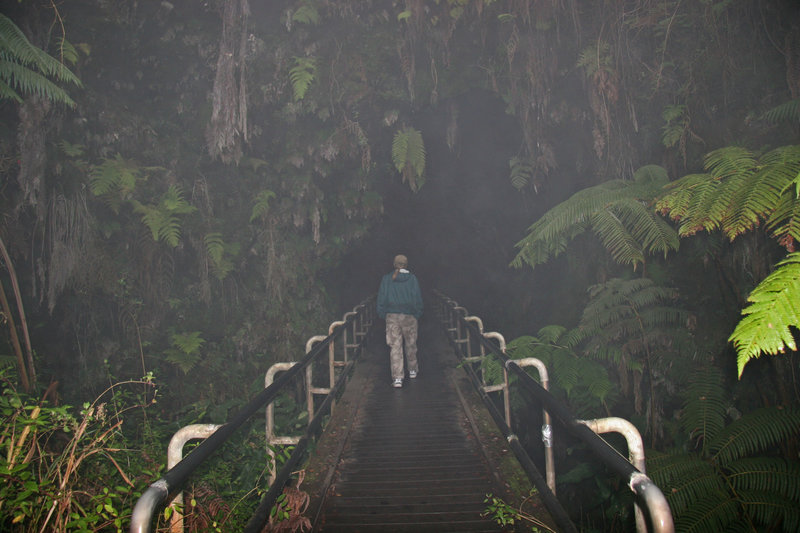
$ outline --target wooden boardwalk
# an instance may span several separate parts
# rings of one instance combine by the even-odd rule
[[[401,389],[391,387],[388,353],[382,332],[377,332],[359,361],[354,374],[320,445],[317,462],[311,461],[309,491],[315,531],[327,533],[346,532],[496,532],[502,529],[491,520],[481,516],[485,508],[484,499],[488,493],[504,494],[505,488],[489,465],[489,459],[477,435],[474,420],[465,407],[464,396],[453,376],[457,372],[455,359],[444,333],[422,320],[419,345],[420,375],[414,380],[407,379]],[[347,411],[343,419],[336,416],[340,410]]]

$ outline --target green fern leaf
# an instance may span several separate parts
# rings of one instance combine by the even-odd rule
[[[685,105],[670,105],[665,107],[662,113],[662,118],[666,123],[663,128],[662,139],[662,144],[668,148],[674,147],[678,143],[685,133],[687,125],[687,120],[686,116],[687,108]]]
[[[518,190],[522,190],[531,180],[533,172],[533,169],[527,159],[518,157],[514,157],[510,159],[509,164],[511,172],[510,179],[512,185]]]
[[[36,94],[55,103],[62,103],[73,108],[75,104],[68,93],[51,81],[51,79],[81,87],[81,82],[65,65],[30,43],[23,33],[7,16],[0,14],[0,99],[11,99],[18,102],[22,101],[20,94]]]
[[[800,99],[794,99],[779,105],[765,112],[763,116],[767,121],[774,123],[787,122],[796,124],[800,122]]]
[[[737,352],[738,375],[741,377],[745,365],[751,360],[763,354],[776,354],[798,349],[791,328],[800,328],[800,252],[795,252],[779,263],[776,269],[755,288],[748,298],[749,306],[742,311],[743,317],[728,340],[732,341]]]
[[[182,352],[188,354],[197,352],[206,341],[201,336],[202,332],[198,331],[178,334],[173,334],[171,337],[171,344]]]
[[[164,194],[157,205],[146,205],[134,200],[132,203],[134,207],[134,211],[142,215],[142,221],[150,230],[155,241],[163,241],[173,248],[178,246],[180,239],[180,219],[178,215],[193,213],[197,209],[183,199],[180,187],[172,185]]]
[[[600,69],[610,66],[612,59],[609,52],[610,48],[608,43],[603,41],[588,46],[581,51],[576,66],[585,69],[587,79],[591,77]]]
[[[737,495],[751,519],[756,524],[762,526],[758,531],[771,531],[778,530],[776,526],[780,525],[781,531],[788,533],[794,533],[800,529],[800,502],[787,499],[771,492],[742,490]]]
[[[190,204],[183,198],[180,186],[176,185],[170,185],[170,186],[162,198],[161,202],[163,209],[172,214],[189,214],[195,212],[196,208]]]
[[[291,16],[293,22],[311,25],[318,25],[320,20],[320,14],[314,5],[310,3],[306,3],[299,7]]]
[[[159,212],[162,222],[158,232],[158,239],[164,242],[173,248],[177,247],[180,241],[180,222],[177,216],[171,214]]]
[[[564,327],[559,325],[550,325],[544,327],[540,329],[538,333],[538,337],[542,342],[549,343],[554,343],[558,342],[561,338],[568,330]]]
[[[800,146],[786,146],[771,151],[759,158],[751,151],[738,147],[728,147],[711,152],[706,156],[705,163],[708,174],[686,176],[670,185],[667,192],[656,203],[656,209],[681,223],[680,236],[690,235],[702,229],[708,231],[719,229],[731,240],[767,220],[778,236],[785,236],[788,232],[783,223],[796,224],[795,210],[791,204],[797,197],[786,197],[789,187],[797,180],[800,173]],[[782,205],[780,213],[774,213]]]
[[[724,501],[725,483],[723,479],[709,462],[701,460],[698,456],[683,454],[668,454],[660,455],[648,451],[647,468],[647,473],[662,490],[668,501],[673,514],[676,518],[680,518],[698,500],[708,494],[718,494]]]
[[[725,393],[722,377],[717,369],[709,367],[694,373],[683,395],[684,401],[680,419],[681,425],[691,438],[696,439],[703,450],[709,442],[724,428],[727,407],[723,399]]]
[[[294,101],[299,101],[303,99],[316,76],[316,59],[308,57],[295,57],[295,66],[290,69],[289,75],[292,86]]]
[[[173,334],[171,337],[172,348],[166,351],[166,360],[178,366],[184,374],[188,373],[196,364],[199,360],[201,356],[200,350],[205,341],[198,330],[190,333]]]
[[[221,233],[217,232],[207,233],[204,239],[207,254],[211,262],[211,270],[215,277],[221,281],[232,271],[234,266],[229,256],[238,254],[238,245],[225,243]]]
[[[417,192],[424,182],[424,172],[426,160],[426,153],[423,138],[421,132],[411,127],[405,127],[395,133],[392,144],[392,160],[397,170],[401,173],[404,182],[408,183],[412,191]]]
[[[726,492],[717,491],[700,493],[700,498],[693,502],[679,517],[675,522],[675,530],[690,533],[705,533],[713,531],[725,531],[739,520],[740,514],[740,505],[738,501]]]
[[[754,458],[744,458],[727,465],[728,477],[735,491],[740,494],[744,491],[755,491],[774,495],[790,502],[794,502],[794,506],[800,508],[800,462],[771,457],[756,457]]]
[[[215,264],[221,262],[224,255],[225,247],[221,232],[213,232],[207,234],[204,239],[204,242],[206,247],[206,251],[208,255]]]
[[[493,385],[501,383],[504,381],[504,368],[502,363],[493,355],[491,354],[483,359],[482,366],[483,376],[484,380],[487,385]]]
[[[83,156],[85,152],[85,146],[81,144],[72,144],[65,140],[58,141],[58,146],[65,155],[71,158],[78,158]]]
[[[90,190],[96,196],[101,196],[109,194],[113,192],[124,198],[132,193],[141,174],[141,169],[137,164],[132,161],[124,159],[119,153],[113,158],[107,158],[99,165],[94,166],[90,172]]]
[[[616,180],[582,190],[547,212],[536,222],[528,228],[528,235],[515,246],[520,250],[511,265],[519,268],[524,263],[534,267],[563,252],[573,238],[591,228],[595,232],[615,259],[620,263],[636,265],[643,261],[646,253],[675,251],[679,243],[676,232],[657,215],[648,205],[663,188],[667,181],[666,171],[660,167],[649,165],[640,169],[635,173],[633,182]]]
[[[250,222],[263,217],[269,212],[269,201],[277,196],[273,191],[266,189],[268,190],[263,190],[258,193],[255,198],[255,203],[251,211]]]
[[[729,425],[714,438],[708,445],[708,450],[713,460],[720,465],[725,466],[738,459],[752,454],[766,451],[771,449],[778,443],[797,434],[800,429],[800,410],[787,408],[762,408],[746,414]]]

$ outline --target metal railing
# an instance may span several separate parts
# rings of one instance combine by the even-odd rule
[[[549,380],[546,369],[541,362],[533,358],[512,360],[505,354],[505,341],[500,333],[483,331],[482,321],[478,317],[469,316],[466,309],[441,293],[435,292],[437,313],[457,354],[465,363],[464,368],[529,478],[539,492],[543,502],[561,531],[577,531],[555,494],[555,468],[553,456],[553,430],[550,419],[555,420],[562,429],[585,444],[596,457],[616,474],[625,479],[636,498],[635,516],[637,531],[644,533],[649,530],[658,533],[673,533],[674,525],[669,506],[662,492],[645,474],[644,452],[639,433],[633,425],[621,419],[576,420],[565,406],[547,391]],[[545,448],[546,481],[543,477],[511,428],[509,373],[515,375],[518,384],[529,392],[541,405],[543,412],[542,438]],[[494,354],[503,363],[503,382],[497,385],[486,385],[482,363],[487,354]],[[626,459],[597,434],[610,431],[619,432],[626,437],[630,459]],[[504,412],[502,417],[488,394],[502,391]],[[539,373],[541,384],[525,371],[525,366],[535,366]],[[480,367],[480,373],[475,371],[474,365]]]
[[[366,300],[344,315],[343,320],[331,323],[327,337],[315,336],[308,340],[305,356],[299,361],[290,363],[278,363],[275,370],[270,369],[264,389],[247,403],[230,421],[213,429],[208,428],[197,434],[183,428],[173,439],[178,454],[189,438],[205,438],[194,450],[174,465],[158,480],[151,484],[134,506],[129,532],[134,533],[150,533],[158,509],[167,504],[171,497],[179,498],[181,489],[198,467],[202,464],[255,413],[266,407],[268,454],[275,445],[290,444],[295,447],[279,471],[274,471],[275,461],[269,461],[272,469],[270,486],[244,531],[254,533],[262,530],[268,519],[270,511],[296,467],[304,456],[309,444],[319,432],[326,417],[321,415],[331,412],[337,395],[344,386],[353,363],[350,357],[356,355],[363,345],[374,319],[375,312],[374,297]],[[306,403],[309,415],[308,426],[303,437],[274,437],[271,404],[287,385],[305,370]],[[314,387],[312,368],[326,353],[328,357],[329,380],[326,387]],[[183,517],[179,513],[170,528],[174,533],[183,529]],[[315,409],[315,395],[325,394],[325,400]],[[340,339],[342,359],[336,359],[336,345]],[[335,368],[341,368],[337,378]]]

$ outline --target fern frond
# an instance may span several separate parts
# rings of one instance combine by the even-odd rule
[[[421,187],[424,182],[424,172],[426,161],[426,150],[421,132],[411,127],[405,127],[395,133],[392,144],[392,160],[397,170],[401,173],[404,182],[408,182],[411,190],[415,192]]]
[[[578,378],[580,382],[586,386],[589,393],[603,403],[609,395],[618,385],[610,379],[607,369],[601,365],[593,361],[582,360],[578,367]]]
[[[220,232],[210,232],[204,238],[204,242],[208,256],[211,258],[212,262],[217,263],[221,262],[224,255],[225,247],[222,235]]]
[[[53,79],[80,87],[82,82],[65,65],[30,43],[23,33],[7,16],[0,14],[0,83],[2,97],[20,101],[21,99],[14,89],[18,90],[24,94],[37,94],[51,101],[74,107],[75,103],[66,92],[50,80]]]
[[[597,234],[604,246],[609,252],[614,260],[619,263],[635,265],[644,262],[644,251],[641,245],[631,234],[628,227],[622,222],[615,212],[610,209],[601,209],[593,214],[591,221],[592,228]]]
[[[680,140],[683,136],[686,129],[687,123],[686,113],[687,109],[687,105],[667,105],[662,112],[662,118],[666,123],[663,127],[662,140],[662,144],[668,148],[674,147]]]
[[[533,172],[533,168],[527,160],[526,158],[512,157],[509,162],[510,172],[511,172],[510,177],[511,184],[518,190],[522,190],[531,180]]]
[[[579,359],[575,357],[560,357],[552,362],[552,375],[551,379],[557,383],[559,387],[563,388],[568,397],[579,383],[580,379],[580,366]]]
[[[290,69],[289,76],[293,91],[293,97],[295,101],[303,100],[311,84],[316,76],[316,59],[308,57],[294,57],[295,65]]]
[[[708,445],[708,450],[715,462],[721,465],[725,466],[742,457],[755,453],[772,449],[776,444],[796,434],[800,429],[800,410],[789,408],[762,408],[746,414],[729,425],[714,438]]]
[[[773,228],[780,228],[783,221],[795,215],[791,205],[783,205],[781,213],[776,217],[773,212],[783,203],[796,199],[785,197],[787,190],[798,178],[800,171],[800,146],[785,146],[771,151],[759,158],[751,151],[738,147],[728,147],[711,152],[706,156],[705,163],[708,173],[687,176],[670,185],[667,192],[656,203],[656,209],[681,223],[680,236],[687,236],[702,230],[711,231],[720,228],[731,241],[739,235],[754,228],[766,219]],[[784,228],[777,236],[787,233]]]
[[[492,385],[502,383],[504,379],[503,364],[493,355],[491,354],[483,359],[482,366],[484,380],[487,385]]]
[[[621,263],[635,265],[643,261],[645,253],[664,252],[677,249],[678,241],[675,231],[647,206],[667,182],[666,171],[661,167],[650,165],[640,169],[635,173],[633,182],[615,180],[582,190],[545,213],[540,219],[528,228],[528,235],[515,246],[520,250],[510,265],[519,268],[524,262],[533,268],[562,253],[573,238],[591,228],[598,236],[615,259]]]
[[[754,153],[746,148],[734,146],[725,147],[709,152],[704,159],[704,166],[708,173],[716,179],[724,179],[734,176],[738,176],[754,172],[759,165]]]
[[[195,367],[200,358],[200,353],[190,353],[188,354],[175,349],[165,350],[167,361],[175,365],[186,375],[191,369]]]
[[[764,119],[772,123],[787,122],[796,124],[800,122],[800,99],[794,99],[779,105],[767,111],[763,115]]]
[[[678,454],[654,455],[648,452],[647,473],[662,490],[668,501],[674,517],[679,517],[699,499],[708,494],[724,494],[725,490],[724,480],[718,473],[711,464],[694,455]]]
[[[693,374],[685,391],[682,395],[684,399],[680,420],[682,427],[691,437],[699,442],[701,450],[705,450],[708,443],[723,429],[727,407],[724,401],[725,391],[721,374],[718,370],[712,367],[708,367]]]
[[[137,182],[141,174],[141,169],[135,162],[124,159],[119,153],[113,158],[107,158],[99,165],[95,165],[90,172],[90,190],[96,196],[100,196],[108,194],[113,191],[118,192],[120,196],[124,197],[130,194],[135,188]]]
[[[580,52],[576,66],[580,67],[585,69],[587,77],[591,77],[599,70],[610,65],[611,61],[610,49],[609,44],[604,41],[592,44],[586,47]]]
[[[507,343],[506,348],[506,353],[513,359],[518,359],[530,357],[533,357],[534,350],[534,346],[540,343],[540,340],[532,336],[522,336],[514,339]]]
[[[142,215],[142,221],[150,230],[155,241],[163,241],[173,248],[178,246],[180,239],[180,220],[178,215],[192,213],[197,209],[183,199],[180,187],[172,184],[162,197],[157,205],[146,205],[134,200],[132,203],[134,207],[134,211]]]
[[[187,202],[182,195],[182,189],[177,185],[170,185],[168,189],[162,198],[161,202],[165,210],[173,214],[189,214],[197,210],[196,208]]]
[[[189,372],[196,364],[199,360],[201,355],[200,349],[205,342],[199,331],[189,332],[190,333],[172,334],[171,339],[172,348],[166,351],[168,361],[179,367],[184,374]]]
[[[777,268],[754,289],[748,298],[750,305],[742,311],[743,317],[736,327],[729,339],[733,343],[737,353],[738,372],[740,377],[747,362],[764,354],[776,354],[797,349],[793,333],[791,328],[800,328],[800,251],[789,255],[777,265]]]
[[[771,492],[743,490],[737,494],[744,507],[745,511],[749,514],[753,522],[763,528],[758,530],[769,531],[781,530],[787,533],[793,533],[800,530],[800,506],[798,501],[785,498]]]
[[[741,510],[739,502],[732,496],[726,492],[713,492],[701,493],[700,498],[692,503],[679,517],[675,522],[675,530],[690,533],[704,533],[712,531],[727,531],[728,527],[740,520],[740,514]]]
[[[791,250],[795,243],[800,242],[800,202],[795,195],[794,191],[784,191],[774,210],[767,220],[766,227],[771,230],[774,236],[780,244]]]
[[[539,339],[543,342],[548,343],[554,343],[558,342],[561,337],[565,334],[567,330],[564,326],[556,325],[549,325],[543,327],[539,330],[537,334]]]
[[[311,3],[305,3],[294,12],[291,17],[293,22],[317,26],[320,20],[320,15],[315,6]]]
[[[199,350],[206,341],[201,336],[202,332],[198,331],[178,334],[173,334],[171,337],[171,342],[174,347],[185,353],[193,353]]]
[[[754,458],[744,458],[727,465],[728,478],[737,493],[741,491],[754,491],[772,494],[793,502],[796,507],[800,507],[800,463],[779,458],[771,457],[758,457]]]
[[[256,196],[254,205],[251,211],[250,222],[251,222],[266,215],[269,210],[269,201],[277,196],[272,190],[265,189],[259,192]]]
[[[221,233],[217,232],[211,232],[206,235],[204,239],[207,254],[211,262],[211,270],[215,277],[221,281],[232,271],[234,266],[232,261],[227,256],[238,254],[238,245],[225,243]]]

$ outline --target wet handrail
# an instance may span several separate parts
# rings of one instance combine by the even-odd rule
[[[322,341],[315,344],[303,358],[282,374],[253,398],[228,422],[222,425],[204,440],[190,453],[145,490],[134,506],[129,529],[130,533],[149,533],[158,508],[166,504],[170,496],[180,490],[195,470],[217,450],[252,416],[274,400],[284,387],[302,371],[323,354],[329,354],[329,347],[351,322],[354,326],[354,338],[365,339],[372,321],[373,307],[371,297],[358,306],[343,319],[344,324],[333,328],[331,333]],[[258,510],[259,518],[265,518],[262,507],[267,506],[266,515],[280,494],[294,467],[300,459],[310,438],[321,426],[324,417],[314,416],[308,428],[265,496]],[[320,412],[329,407],[338,391],[345,381],[350,368],[348,364],[320,407]],[[249,530],[258,531],[257,526],[252,518]],[[352,348],[344,341],[345,350]]]
[[[451,299],[437,292],[439,317],[448,332],[458,337],[459,342],[452,338],[453,346],[463,358],[462,329],[476,333],[475,339],[480,345],[482,354],[487,352],[494,354],[501,360],[505,372],[514,373],[518,378],[518,384],[534,395],[545,411],[574,437],[584,442],[597,457],[618,475],[626,479],[631,490],[640,499],[647,511],[653,533],[674,533],[674,525],[669,505],[660,489],[644,474],[582,422],[574,418],[565,405],[548,392],[516,361],[509,358],[499,346],[480,332],[472,321],[465,320],[466,310]],[[539,490],[544,502],[558,523],[560,503],[554,513],[549,504],[555,497],[545,483],[541,483],[541,475],[537,472],[531,480]],[[499,426],[510,442],[516,441],[516,437],[503,420]],[[483,397],[487,396],[472,369],[470,364],[464,367],[474,376],[473,380]],[[527,453],[520,447],[525,459],[517,456],[523,466],[528,462],[535,468]],[[570,529],[575,529],[570,521]],[[559,522],[559,527],[566,528]]]

